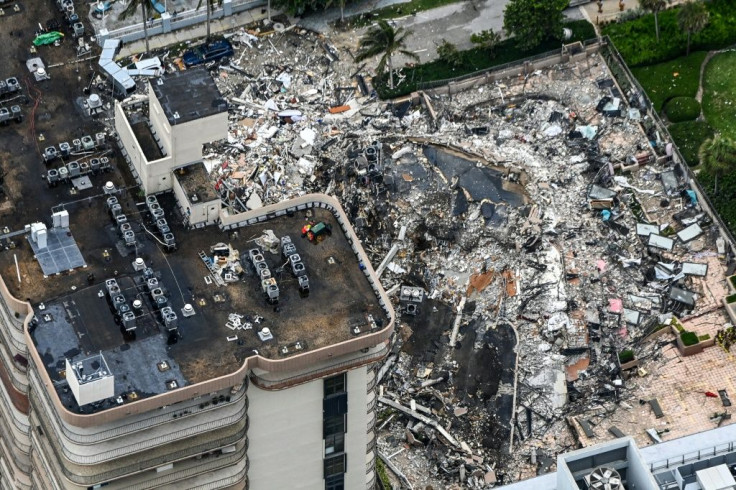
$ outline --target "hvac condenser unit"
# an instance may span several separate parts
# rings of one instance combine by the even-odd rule
[[[589,490],[625,490],[621,477],[615,469],[606,466],[602,466],[594,469],[590,474],[585,477],[585,481]]]

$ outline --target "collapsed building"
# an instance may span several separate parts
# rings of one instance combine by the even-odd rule
[[[119,487],[176,482],[210,486],[294,484],[373,488],[376,460],[400,486],[488,488],[552,471],[558,453],[612,439],[616,451],[639,457],[636,448],[730,423],[728,351],[736,335],[727,318],[731,246],[671,146],[655,128],[641,95],[622,86],[604,60],[605,46],[593,45],[538,69],[531,65],[466,83],[466,90],[428,90],[399,101],[380,102],[351,56],[351,47],[295,27],[269,36],[243,30],[228,35],[237,52],[228,62],[183,71],[163,52],[164,76],[139,84],[140,94],[94,107],[113,122],[99,138],[100,148],[109,134],[120,150],[119,162],[105,145],[103,158],[90,136],[62,158],[65,178],[46,173],[49,191],[67,214],[54,209],[51,226],[28,225],[32,256],[52,284],[48,297],[18,301],[24,287],[0,288],[13,314],[2,324],[31,375],[4,357],[18,385],[35,423],[15,431],[30,462],[15,466],[50,467],[55,478],[38,484],[71,488],[106,484]],[[90,265],[86,284],[70,293],[55,277]],[[708,360],[708,372],[681,390],[682,369],[696,369],[693,359]],[[303,444],[296,451],[282,452],[292,421]],[[104,170],[115,173],[100,186],[68,176],[95,178]],[[72,253],[73,262],[55,262],[59,250]],[[82,197],[65,203],[67,183]],[[93,311],[100,324],[89,328],[84,311]],[[131,420],[150,432],[124,430]],[[103,234],[82,224],[105,222]],[[85,260],[90,250],[101,251],[102,260]],[[14,420],[29,418],[15,403]]]
[[[550,468],[556,452],[623,434],[634,436],[640,444],[693,429],[644,430],[670,408],[649,382],[642,387],[650,368],[631,368],[626,352],[635,352],[636,365],[661,362],[666,339],[692,329],[706,345],[728,321],[720,308],[725,289],[727,248],[723,233],[709,214],[669,144],[647,122],[647,108],[639,94],[621,89],[599,53],[594,51],[575,60],[448,95],[420,95],[418,101],[385,103],[375,100],[361,76],[341,65],[340,50],[306,32],[289,32],[270,43],[245,45],[241,57],[215,71],[215,81],[231,104],[228,142],[208,146],[204,160],[211,162],[211,179],[228,206],[254,207],[316,190],[334,194],[342,201],[402,318],[397,349],[381,373],[378,454],[406,483],[443,485],[453,481],[479,487],[511,481]],[[611,423],[639,398],[646,399],[652,421]],[[705,315],[713,322],[707,327],[690,320]],[[266,63],[260,57],[282,55]]]

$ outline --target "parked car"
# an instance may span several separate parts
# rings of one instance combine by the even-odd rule
[[[201,64],[219,60],[230,57],[235,53],[230,42],[223,39],[204,44],[187,51],[183,55],[182,59],[187,67],[195,66]]]

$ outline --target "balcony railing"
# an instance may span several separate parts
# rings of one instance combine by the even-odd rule
[[[60,420],[54,406],[49,398],[49,394],[42,384],[36,372],[32,368],[31,376],[39,388],[36,392],[42,391],[45,403],[49,406],[43,412],[52,414],[55,420],[55,427],[60,427],[65,437],[71,441],[81,445],[88,445],[126,435],[135,432],[149,429],[173,421],[173,413],[187,411],[191,412],[177,419],[182,420],[195,415],[222,408],[222,404],[214,405],[210,404],[207,408],[199,409],[200,401],[193,402],[189,405],[179,406],[175,409],[140,420],[109,429],[87,434],[80,434],[72,430]],[[246,398],[245,411],[248,406],[245,386],[234,395],[230,402],[221,402],[225,404],[239,403],[241,399]]]
[[[123,446],[110,444],[115,448],[106,452],[102,450],[92,455],[79,455],[70,451],[68,445],[60,441],[57,434],[52,430],[47,430],[49,437],[53,437],[58,443],[65,458],[74,464],[83,465],[93,465],[142,452],[147,450],[194,436],[230,426],[246,419],[246,409],[244,405],[235,413],[231,415],[187,428],[182,430],[177,430],[172,426],[170,433]]]
[[[169,474],[148,479],[144,482],[138,484],[126,486],[126,490],[142,490],[152,488],[156,486],[177,482],[198,475],[219,469],[235,465],[246,459],[246,451],[245,448],[231,454],[221,456],[185,469],[177,469],[176,464],[173,470]],[[243,468],[237,473],[242,473],[241,479],[245,476],[246,466],[244,463]],[[198,488],[204,488],[207,486],[202,486]],[[221,487],[212,487],[216,489]]]
[[[226,447],[244,440],[247,446],[246,428],[244,427],[235,434],[206,443],[193,446],[157,457],[143,460],[133,464],[120,466],[112,470],[93,475],[80,475],[70,471],[64,464],[59,464],[62,472],[67,479],[77,484],[89,486],[112,481],[121,477],[138,473],[171,463]],[[57,451],[56,445],[50,444],[58,461],[62,461]]]

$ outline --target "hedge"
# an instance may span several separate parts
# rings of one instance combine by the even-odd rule
[[[652,64],[673,59],[685,54],[687,46],[687,33],[680,29],[676,18],[680,8],[676,7],[659,13],[660,41],[657,43],[653,14],[648,14],[636,19],[608,25],[602,28],[602,33],[610,37],[619,51],[630,66],[639,66]],[[736,43],[736,11],[733,0],[713,0],[705,3],[710,14],[709,23],[701,32],[692,36],[691,43],[691,51],[720,49]]]
[[[420,83],[454,78],[515,61],[521,60],[535,55],[561,48],[561,41],[554,39],[549,39],[535,49],[528,51],[522,51],[516,47],[514,38],[503,40],[496,47],[493,54],[484,49],[476,47],[462,52],[463,62],[460,66],[453,66],[441,60],[437,60],[404,68],[400,71],[405,78],[403,82],[392,91],[389,87],[388,82],[389,78],[387,73],[375,76],[372,81],[374,87],[381,98],[386,99],[398,97],[416,91]],[[565,22],[564,26],[572,30],[574,36],[567,43],[591,39],[596,37],[593,26],[585,20]],[[394,77],[394,83],[398,80],[395,70]]]
[[[701,108],[700,103],[695,98],[689,97],[675,97],[666,103],[664,110],[668,120],[673,123],[680,122],[691,121],[696,119],[700,116]]]
[[[680,335],[682,341],[685,346],[691,346],[697,344],[699,341],[698,336],[694,332],[688,331],[683,331]]]

